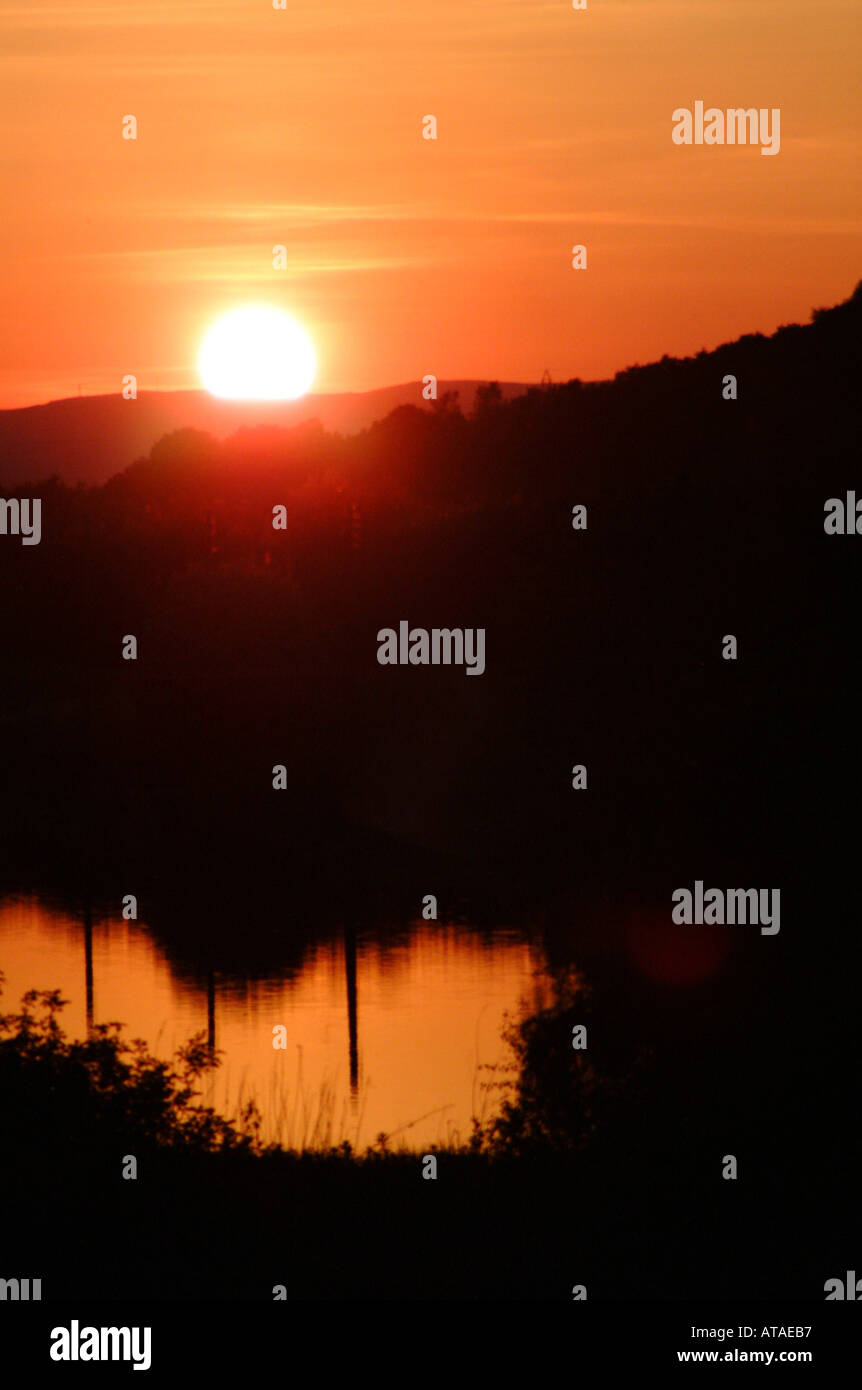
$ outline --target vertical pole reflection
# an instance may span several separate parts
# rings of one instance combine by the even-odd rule
[[[94,994],[93,979],[93,953],[92,930],[92,916],[88,898],[85,903],[84,912],[85,977],[86,1005],[86,1019],[88,1035],[92,1033],[94,1018],[93,998]]]
[[[207,1016],[208,1020],[207,1035],[207,1044],[210,1057],[214,1060],[216,1044],[215,1019],[215,992],[214,973],[211,969],[208,974],[207,989]]]
[[[345,927],[344,934],[345,965],[347,985],[348,1023],[349,1035],[349,1061],[351,1097],[356,1100],[358,1085],[358,1045],[356,932],[354,927]]]

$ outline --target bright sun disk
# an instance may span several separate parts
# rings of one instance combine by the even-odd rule
[[[293,400],[305,394],[312,384],[316,369],[315,351],[309,336],[297,322],[280,311],[263,307],[249,307],[232,311],[221,318],[207,334],[199,354],[198,367],[201,380],[206,390],[215,396],[227,399],[265,400]]]

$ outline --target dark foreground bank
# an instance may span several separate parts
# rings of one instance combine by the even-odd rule
[[[524,1023],[514,1039],[521,1071],[496,1124],[477,1130],[468,1148],[436,1152],[436,1178],[425,1155],[386,1152],[301,1154],[259,1148],[251,1114],[239,1129],[196,1107],[193,1092],[206,1052],[194,1046],[173,1064],[156,1061],[105,1027],[78,1044],[63,1037],[55,1000],[39,995],[3,1018],[0,1039],[4,1277],[41,1279],[43,1299],[536,1299],[572,1301],[579,1285],[588,1299],[824,1299],[824,1282],[852,1267],[857,1235],[847,1201],[859,1155],[835,1143],[844,1108],[813,1054],[800,1048],[792,1089],[775,1069],[782,1042],[749,1065],[744,1088],[733,1047],[663,1055],[633,1046],[601,1069],[566,1048],[574,1017],[583,1015],[568,981],[560,980],[556,1005]],[[740,1159],[737,1180],[722,1178],[723,1158],[730,1151]]]

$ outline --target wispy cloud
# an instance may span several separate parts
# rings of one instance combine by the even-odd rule
[[[198,23],[217,16],[222,20],[231,14],[242,20],[242,7],[238,7],[237,0],[142,0],[128,5],[121,0],[107,0],[102,4],[80,4],[70,0],[69,4],[0,6],[0,22],[8,23],[18,29],[44,30],[54,32],[60,29],[153,27]]]
[[[405,257],[335,254],[327,256],[312,248],[288,249],[286,268],[277,271],[272,267],[271,248],[257,243],[242,243],[234,245],[128,250],[120,252],[85,252],[74,258],[102,276],[147,283],[164,282],[190,283],[201,282],[266,285],[274,289],[286,280],[306,282],[316,277],[336,274],[389,271],[393,269],[421,264],[421,258]]]
[[[429,216],[430,208],[390,205],[312,204],[273,202],[215,207],[196,208],[193,216],[229,223],[256,223],[269,226],[281,222],[294,226],[315,226],[338,222],[397,222],[408,218]]]

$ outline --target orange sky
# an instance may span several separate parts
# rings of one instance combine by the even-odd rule
[[[590,0],[584,13],[565,0],[367,0],[288,0],[287,11],[273,11],[270,0],[28,0],[0,6],[0,159],[3,187],[0,407],[120,389],[123,375],[134,372],[140,389],[197,387],[195,361],[202,336],[222,311],[250,301],[283,307],[303,322],[318,348],[320,390],[361,390],[434,375],[530,381],[605,376],[633,362],[712,347],[747,331],[767,332],[847,296],[862,276],[859,248],[859,0]],[[717,107],[781,108],[781,151],[766,159],[757,147],[678,147],[671,141],[672,111],[701,99]],[[588,245],[589,270],[571,270],[571,247]],[[272,269],[272,246],[288,246],[288,270]],[[138,141],[120,138],[125,114],[138,118]],[[421,139],[422,117],[437,117],[438,141]]]

